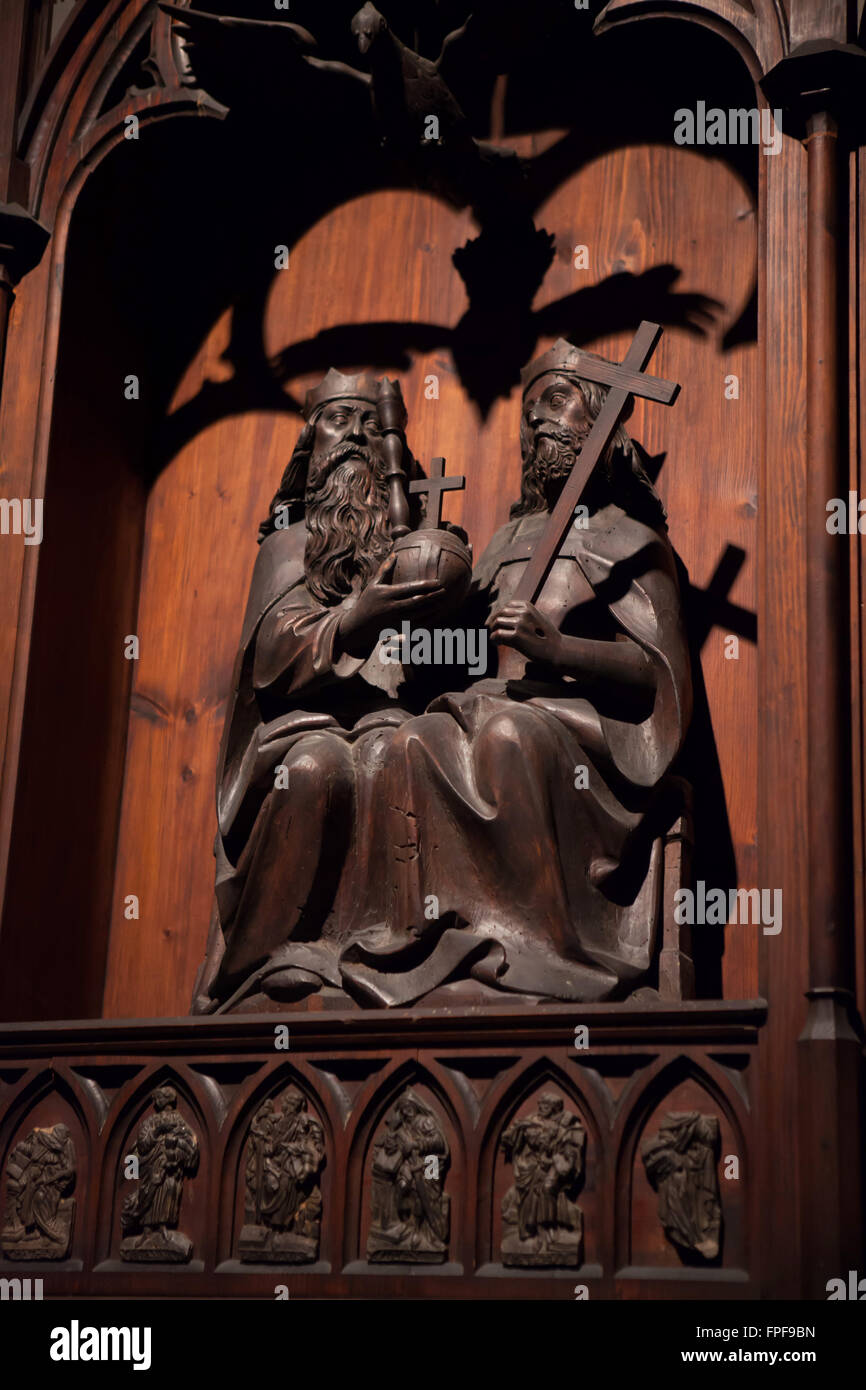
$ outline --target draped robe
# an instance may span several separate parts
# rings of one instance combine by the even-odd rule
[[[648,694],[590,681],[509,654],[501,675],[466,681],[417,710],[400,668],[339,653],[335,635],[345,603],[325,608],[310,595],[303,578],[304,523],[268,536],[256,563],[224,740],[219,778],[216,904],[206,960],[197,982],[194,1011],[229,1009],[251,999],[294,999],[323,986],[342,990],[364,1005],[407,1006],[448,981],[468,977],[496,989],[562,1000],[586,1001],[623,996],[646,976],[654,956],[662,850],[652,821],[659,790],[683,743],[691,708],[690,671],[673,559],[667,537],[609,504],[569,532],[536,604],[567,635],[636,642],[651,663],[654,689]],[[496,534],[476,569],[466,620],[478,622],[512,595],[548,517],[539,512],[509,523]],[[274,785],[280,765],[288,786]]]

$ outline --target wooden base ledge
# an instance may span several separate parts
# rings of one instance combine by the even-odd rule
[[[747,1164],[758,1113],[755,1056],[767,1006],[756,1000],[568,1006],[487,1005],[412,1012],[317,1011],[196,1018],[67,1021],[0,1024],[0,1279],[41,1279],[43,1298],[618,1298],[757,1298],[762,1287],[750,1239],[757,1199]],[[694,1195],[695,1254],[672,1241],[669,1218],[646,1157],[670,1143],[670,1118],[688,1126],[689,1166],[706,1174],[706,1162],[692,1163],[694,1144],[714,1150],[721,1215],[716,1229],[707,1229],[705,1193]],[[550,1231],[537,1243],[505,1222],[517,1199],[513,1153],[521,1133],[541,1134],[575,1176]],[[31,1162],[59,1200],[48,1237],[26,1226],[21,1191]],[[146,1156],[165,1133],[175,1176],[157,1202]],[[293,1184],[306,1184],[302,1207]],[[302,1150],[312,1161],[292,1167]]]

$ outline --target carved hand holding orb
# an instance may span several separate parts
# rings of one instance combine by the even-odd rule
[[[717,1166],[720,1148],[720,1130],[718,1117],[692,1112],[668,1113],[658,1135],[642,1142],[641,1153],[649,1181],[659,1196],[659,1217],[668,1238],[683,1256],[696,1256],[705,1261],[716,1259],[720,1250],[721,1212]]]
[[[7,1161],[7,1204],[0,1240],[0,1249],[6,1258],[18,1261],[37,1260],[63,1260],[68,1254],[72,1235],[75,1201],[71,1195],[76,1178],[76,1158],[73,1143],[66,1124],[60,1123],[48,1128],[35,1128],[13,1148]]]
[[[621,423],[633,390],[668,400],[676,389],[639,373],[659,333],[645,324],[622,368],[561,341],[523,372],[522,493],[473,571],[463,539],[439,522],[442,470],[422,482],[403,438],[405,412],[397,383],[332,371],[306,398],[304,427],[261,532],[221,756],[218,793],[217,894],[207,956],[195,986],[195,1013],[293,1005],[314,991],[361,1006],[407,1006],[462,981],[477,993],[577,1001],[621,998],[651,982],[658,959],[665,777],[683,744],[691,709],[690,665],[663,508]],[[498,676],[454,665],[420,670],[383,660],[382,638],[403,626],[486,631],[500,655]],[[581,520],[562,525],[562,500],[578,466],[583,472]],[[427,487],[436,494],[427,524],[417,509],[417,493]]]
[[[192,1241],[178,1229],[185,1178],[193,1176],[197,1170],[199,1158],[198,1140],[190,1127],[177,1110],[177,1094],[172,1086],[160,1086],[152,1094],[154,1112],[140,1125],[133,1153],[137,1156],[139,1177],[136,1188],[124,1198],[121,1215],[121,1227],[124,1233],[120,1246],[121,1259],[132,1262],[159,1262],[186,1263],[191,1257]]]

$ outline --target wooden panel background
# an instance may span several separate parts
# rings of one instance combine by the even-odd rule
[[[248,582],[256,552],[255,533],[299,431],[293,416],[262,410],[213,423],[182,449],[154,484],[149,498],[138,619],[141,656],[134,673],[104,1006],[105,1017],[167,1016],[186,1013],[195,972],[203,952],[211,905],[215,761]],[[699,590],[708,584],[727,546],[739,547],[746,557],[727,598],[754,613],[759,405],[756,344],[722,350],[723,333],[740,318],[753,289],[757,248],[754,210],[749,190],[727,166],[685,148],[637,147],[599,157],[562,184],[535,220],[556,234],[556,258],[535,301],[540,307],[619,271],[638,273],[669,262],[682,270],[676,291],[712,296],[724,306],[707,337],[669,329],[651,369],[684,385],[674,409],[638,404],[629,427],[651,456],[667,453],[657,484],[670,511],[671,538]],[[476,232],[469,218],[422,194],[388,191],[357,198],[319,221],[292,249],[290,268],[275,275],[263,327],[268,354],[332,326],[376,320],[405,320],[454,325],[467,308],[466,290],[451,263],[451,252]],[[450,470],[467,474],[467,491],[446,500],[445,515],[467,526],[477,555],[506,516],[518,487],[518,390],[495,404],[485,421],[464,391],[445,344],[427,354],[413,354],[410,371],[388,368],[402,379],[410,414],[410,443],[423,464],[441,452]],[[724,659],[725,627],[711,627],[701,652],[740,884],[756,884],[757,684],[755,648],[741,639],[738,660]],[[757,927],[729,927],[723,963],[724,996],[739,999],[757,994]],[[172,409],[233,371],[221,358],[232,328],[227,313],[217,321],[181,381]],[[586,345],[620,358],[631,336],[630,330]],[[439,377],[440,399],[425,400],[423,383],[430,372]],[[123,903],[129,893],[140,899],[140,919],[125,920]],[[574,245],[589,247],[589,270],[573,268]],[[739,400],[725,400],[725,376],[739,377]],[[296,397],[316,377],[286,382]]]

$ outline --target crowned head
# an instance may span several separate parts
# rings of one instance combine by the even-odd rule
[[[511,509],[512,518],[553,508],[579,456],[606,399],[608,388],[591,379],[594,364],[616,365],[560,339],[552,347],[526,367],[521,374],[522,396],[520,426],[520,442],[523,467],[520,498]],[[640,464],[635,448],[621,422],[594,472],[582,499],[591,511],[615,501],[632,515],[639,515],[653,525],[664,525],[664,510]],[[627,418],[634,405],[630,399],[622,418]]]

